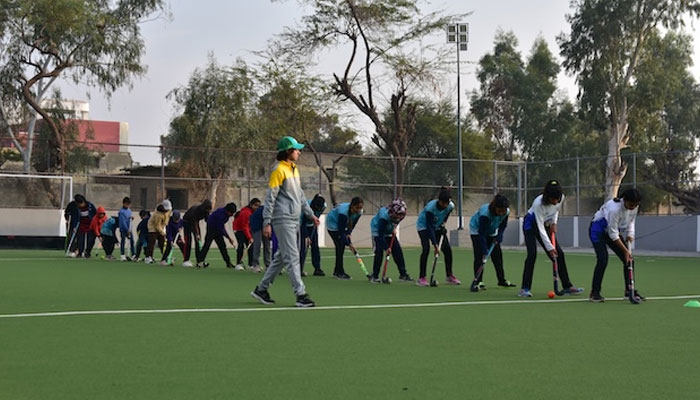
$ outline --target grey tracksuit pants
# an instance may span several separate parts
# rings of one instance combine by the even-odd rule
[[[253,237],[253,241],[252,248],[248,251],[252,251],[252,266],[260,266],[259,262],[261,250],[262,245],[264,264],[266,268],[269,268],[271,261],[271,240],[266,238],[262,236],[262,230],[258,230],[260,231],[252,232]]]
[[[258,285],[258,289],[266,291],[283,268],[287,267],[287,272],[294,291],[297,296],[306,294],[305,286],[301,278],[300,265],[300,259],[297,239],[299,223],[294,221],[283,221],[277,222],[273,221],[273,228],[278,241],[279,247],[278,251],[275,255],[269,268],[267,268],[261,281]]]

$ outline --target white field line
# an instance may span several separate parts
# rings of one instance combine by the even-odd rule
[[[505,300],[483,301],[447,302],[427,303],[391,304],[367,305],[351,305],[323,306],[312,308],[277,307],[236,308],[230,309],[208,308],[196,309],[150,309],[122,310],[97,310],[75,311],[44,312],[11,314],[0,314],[0,319],[5,318],[56,317],[67,316],[102,315],[145,314],[199,313],[238,313],[284,311],[301,311],[350,310],[379,309],[419,308],[436,307],[461,306],[494,305],[529,304],[547,304],[581,302],[587,302],[588,298],[572,298],[568,299],[546,300]],[[700,298],[700,294],[691,295],[647,297],[648,300],[672,300]],[[607,298],[606,301],[629,301],[624,298]]]

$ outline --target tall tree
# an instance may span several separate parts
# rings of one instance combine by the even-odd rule
[[[449,19],[437,13],[421,15],[416,0],[298,0],[312,7],[313,14],[303,17],[301,27],[289,30],[282,35],[281,46],[285,55],[295,58],[309,56],[322,49],[330,48],[345,52],[345,67],[334,73],[331,86],[336,96],[343,101],[348,101],[372,123],[374,130],[372,141],[384,154],[396,157],[398,161],[398,184],[404,182],[408,151],[415,137],[416,111],[417,105],[410,99],[424,88],[423,83],[434,81],[440,56],[427,57],[427,48],[421,40],[428,35],[444,30]],[[389,126],[381,116],[386,109],[392,114]],[[400,195],[404,187],[399,186]]]
[[[494,141],[497,157],[510,161],[520,158],[528,158],[532,148],[532,144],[542,142],[542,136],[550,118],[550,107],[556,87],[556,77],[560,68],[542,37],[535,40],[526,64],[517,50],[518,42],[513,32],[500,32],[495,36],[493,53],[488,53],[480,59],[477,75],[480,85],[479,90],[471,93],[472,102],[471,111],[479,126]]]
[[[700,87],[689,70],[692,65],[692,39],[688,36],[668,32],[664,36],[652,35],[643,49],[638,68],[638,79],[630,96],[641,105],[630,112],[630,131],[635,133],[632,149],[636,152],[649,152],[653,154],[637,161],[637,174],[645,181],[650,182],[662,192],[654,194],[651,186],[646,187],[645,198],[660,201],[668,193],[672,194],[688,213],[700,213],[700,198],[696,172],[700,139]]]
[[[172,90],[167,97],[174,102],[179,114],[171,120],[169,133],[162,138],[166,158],[170,161],[176,161],[180,170],[189,175],[206,177],[205,187],[209,199],[214,203],[221,180],[230,176],[234,166],[242,162],[239,154],[232,154],[231,149],[254,149],[258,135],[253,134],[250,118],[254,111],[255,98],[254,87],[249,68],[240,61],[232,67],[224,67],[219,65],[212,55],[204,69],[196,69],[192,74],[187,85]],[[215,150],[200,151],[199,147]]]
[[[258,130],[261,135],[275,141],[281,136],[291,135],[301,139],[311,151],[318,166],[326,178],[328,184],[331,203],[336,206],[336,166],[347,154],[360,152],[361,148],[354,130],[340,126],[338,116],[324,96],[323,84],[320,80],[308,77],[303,66],[280,68],[272,59],[262,68],[262,74],[256,78],[264,89],[257,105],[258,121]],[[333,153],[331,161],[332,169],[327,169],[321,153]]]
[[[638,80],[638,67],[644,46],[659,27],[676,29],[683,25],[683,16],[688,15],[695,17],[700,13],[700,3],[696,0],[576,0],[571,2],[575,9],[574,14],[566,17],[572,28],[568,35],[562,34],[558,39],[565,69],[576,76],[580,89],[579,96],[582,108],[597,128],[607,132],[606,197],[612,199],[617,193],[628,167],[621,157],[620,151],[628,146],[631,136],[629,120],[631,110],[640,106],[630,95],[633,87]]]
[[[131,83],[132,79],[146,73],[141,61],[145,47],[140,30],[140,23],[154,13],[163,10],[164,0],[7,0],[0,10],[0,24],[5,28],[0,39],[0,72],[2,78],[3,99],[19,95],[26,104],[47,123],[56,140],[61,169],[65,171],[65,140],[61,135],[61,131],[42,104],[41,100],[46,91],[56,79],[61,78],[96,87],[108,96],[118,88]],[[33,137],[29,137],[27,145],[20,148],[25,161],[25,167],[30,164]],[[4,110],[0,116],[5,116],[12,111]],[[35,115],[29,120],[36,121]],[[11,136],[15,133],[6,130]],[[19,144],[15,134],[14,141]]]

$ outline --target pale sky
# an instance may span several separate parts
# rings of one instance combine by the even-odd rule
[[[90,115],[93,120],[121,121],[129,123],[131,144],[159,144],[160,135],[167,133],[169,122],[174,115],[173,104],[165,98],[169,91],[186,83],[194,69],[205,65],[208,53],[213,52],[221,65],[231,64],[237,57],[253,63],[256,59],[251,52],[264,49],[268,40],[283,31],[283,27],[296,25],[309,11],[300,8],[295,1],[273,2],[266,0],[168,0],[172,20],[161,19],[144,23],[142,31],[147,50],[143,61],[149,68],[146,76],[136,81],[131,90],[124,88],[114,94],[110,104],[99,91],[91,90]],[[499,29],[513,31],[519,40],[521,54],[525,57],[539,34],[548,42],[552,53],[559,55],[555,37],[570,30],[564,15],[571,12],[568,0],[493,0],[489,1],[459,0],[432,0],[421,8],[427,12],[442,9],[454,14],[473,13],[463,20],[470,24],[470,37],[469,50],[462,54],[461,74],[462,80],[462,113],[470,109],[465,93],[478,87],[474,74],[476,61],[487,52],[492,51],[494,35]],[[160,161],[157,151],[131,148],[134,160],[143,163],[155,163]],[[86,88],[61,83],[63,97],[71,99],[87,99]],[[317,65],[317,72],[325,77],[336,71],[340,61],[327,59]],[[574,97],[577,91],[573,78],[561,73],[558,86]],[[696,40],[696,63],[700,49]],[[436,37],[437,41],[444,40],[444,33]]]

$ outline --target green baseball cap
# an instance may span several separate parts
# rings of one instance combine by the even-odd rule
[[[302,144],[298,143],[296,139],[290,136],[286,136],[281,139],[280,140],[277,145],[277,151],[285,151],[291,149],[296,149],[300,150],[306,147]]]

